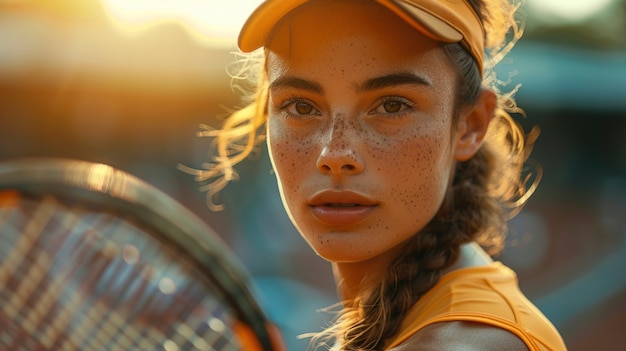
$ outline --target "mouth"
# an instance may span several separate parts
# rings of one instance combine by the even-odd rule
[[[378,207],[378,203],[368,197],[361,194],[349,191],[325,191],[317,194],[310,200],[308,204],[314,217],[321,222],[327,225],[334,226],[349,226],[357,224],[363,221],[375,211]]]
[[[353,203],[328,203],[321,205],[324,206],[331,207],[344,208],[353,207],[362,206],[364,205]]]
[[[346,190],[325,190],[314,194],[307,203],[311,206],[345,207],[366,206],[370,206],[377,205],[378,202],[363,194],[357,192]]]

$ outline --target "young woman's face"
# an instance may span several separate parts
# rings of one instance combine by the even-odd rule
[[[365,5],[361,2],[325,2],[301,9],[279,26],[268,47],[269,113],[267,130],[269,151],[277,177],[283,201],[292,220],[305,239],[320,256],[335,262],[355,262],[394,256],[403,243],[423,228],[434,216],[442,204],[455,162],[455,144],[459,140],[453,128],[453,120],[456,77],[454,69],[437,43],[416,31],[378,5]]]

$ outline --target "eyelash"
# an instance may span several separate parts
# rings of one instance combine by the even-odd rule
[[[378,114],[393,118],[399,118],[404,116],[404,115],[413,111],[416,105],[413,101],[400,96],[385,96],[381,98],[379,103],[368,114]],[[296,118],[301,118],[313,115],[319,115],[319,110],[311,101],[303,98],[294,96],[286,100],[278,106],[278,110],[284,113],[289,117]],[[401,104],[401,110],[397,112],[377,112],[378,109],[388,102],[393,102]],[[292,113],[289,109],[298,103],[303,103],[307,105],[312,109],[312,113],[304,114]]]
[[[381,98],[381,100],[379,104],[375,106],[376,107],[369,112],[372,114],[381,114],[393,118],[398,118],[404,116],[404,115],[413,111],[416,105],[413,101],[400,96],[386,96]],[[377,112],[378,109],[382,107],[386,102],[393,102],[401,104],[401,110],[397,112]]]
[[[289,117],[296,118],[301,118],[313,115],[319,115],[319,109],[315,107],[315,104],[308,100],[303,98],[297,97],[291,97],[282,103],[278,106],[278,110],[284,113]],[[289,108],[293,106],[298,103],[303,103],[309,106],[312,110],[312,112],[308,114],[296,114],[289,111]]]

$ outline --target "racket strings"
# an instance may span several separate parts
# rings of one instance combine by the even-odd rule
[[[135,223],[116,213],[95,212],[77,205],[67,206],[51,196],[37,201],[21,199],[18,206],[0,206],[0,345],[12,350],[168,350],[241,350],[240,346],[232,327],[237,322],[233,312],[228,309],[218,291],[209,288],[206,279],[201,278],[179,253],[169,249],[148,234]]]

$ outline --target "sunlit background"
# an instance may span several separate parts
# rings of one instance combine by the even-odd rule
[[[225,67],[232,61],[237,30],[259,0],[0,0],[0,160],[31,156],[69,157],[107,163],[136,175],[170,194],[215,228],[231,246],[251,272],[266,311],[281,326],[291,350],[303,350],[307,341],[297,340],[296,334],[320,330],[326,318],[316,310],[336,302],[329,265],[314,255],[296,233],[284,214],[264,150],[241,166],[241,179],[224,191],[225,212],[209,212],[193,178],[177,169],[177,165],[199,166],[205,159],[210,140],[194,137],[201,123],[217,124],[229,108],[237,106],[237,96],[231,89]],[[517,99],[528,115],[522,122],[525,126],[540,125],[542,133],[532,157],[544,167],[544,180],[524,211],[512,223],[507,248],[501,259],[518,271],[522,288],[562,331],[570,350],[623,350],[623,329],[626,324],[626,126],[626,0],[527,0],[523,8],[527,18],[525,37],[500,68],[501,75],[522,86]]]

